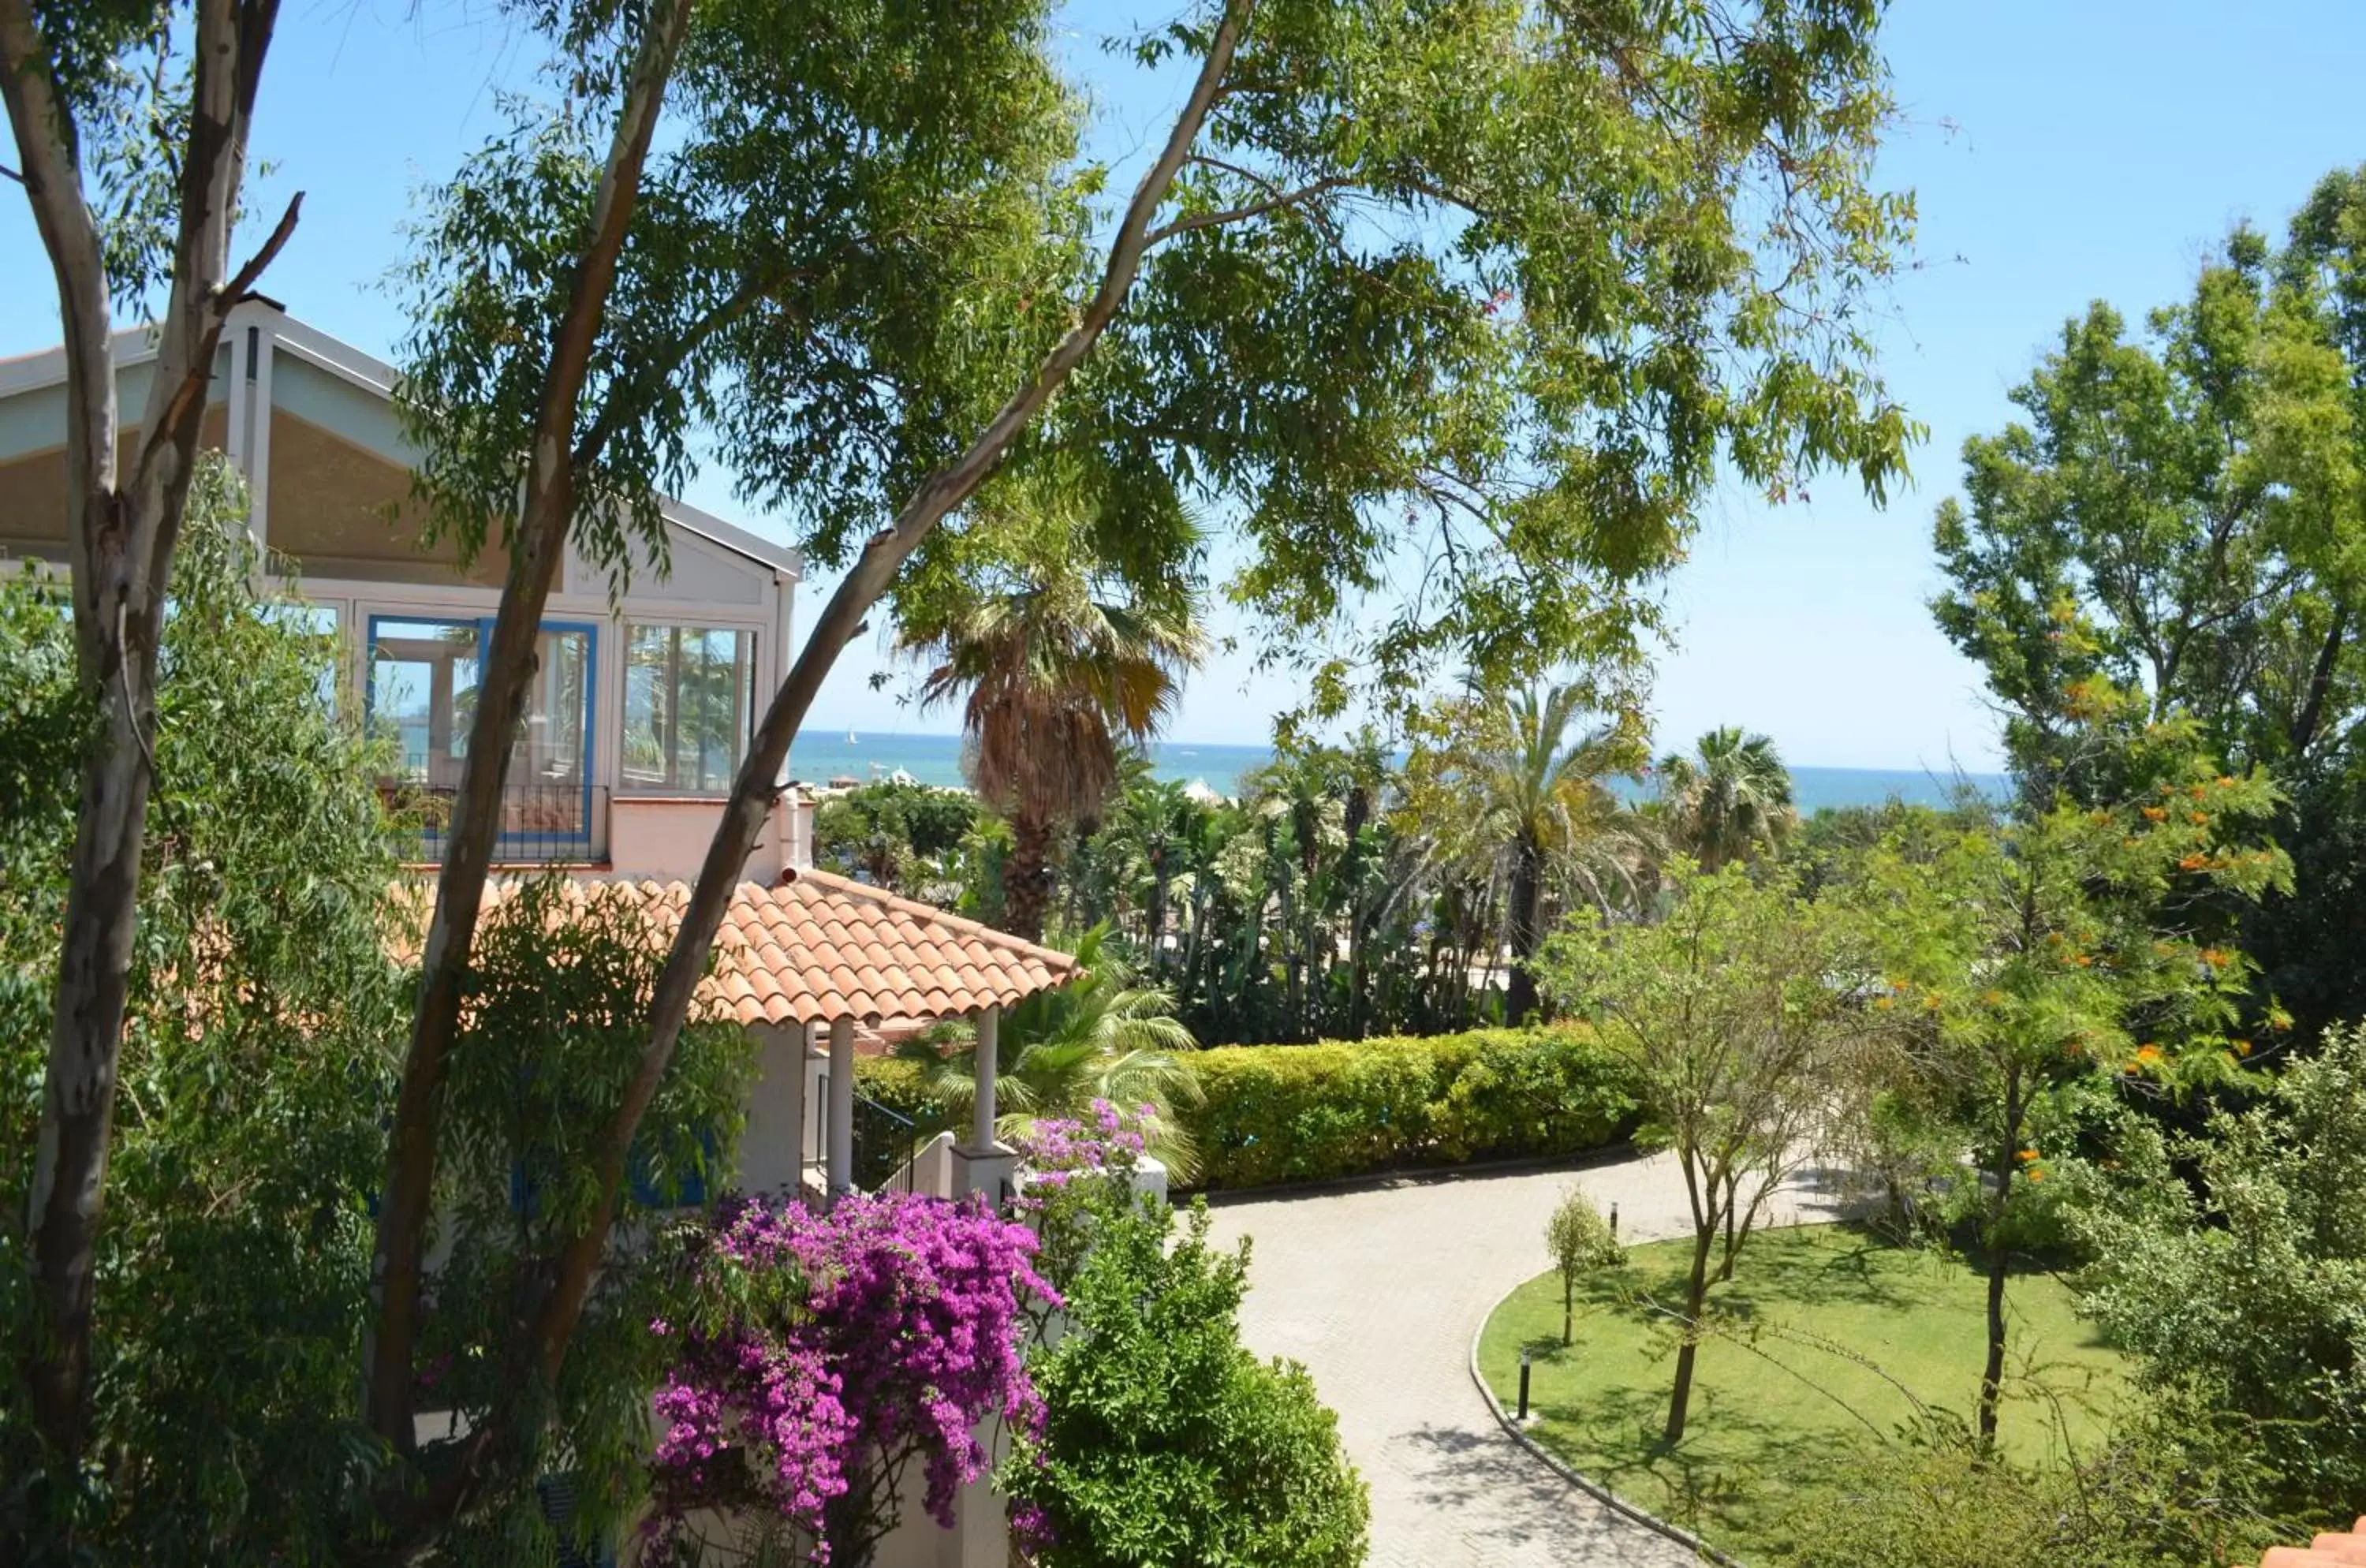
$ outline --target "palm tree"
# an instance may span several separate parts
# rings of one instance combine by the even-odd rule
[[[1096,597],[1088,575],[1071,560],[1020,568],[1006,588],[964,596],[944,611],[907,624],[902,644],[907,651],[931,654],[939,660],[921,682],[923,708],[963,695],[968,772],[980,796],[1010,822],[1013,846],[1004,866],[1004,923],[1014,935],[1041,940],[1049,894],[1051,850],[1062,825],[1093,819],[1120,781],[1122,748],[1140,745],[1157,730],[1179,696],[1181,674],[1198,661],[1203,644],[1188,596],[1136,592],[1119,601]]]
[[[1630,898],[1653,850],[1650,825],[1626,806],[1606,781],[1639,771],[1637,746],[1617,724],[1601,724],[1569,737],[1586,703],[1581,687],[1561,684],[1457,705],[1447,716],[1444,741],[1414,760],[1422,812],[1435,827],[1442,852],[1486,868],[1506,886],[1505,937],[1511,962],[1506,1020],[1524,1022],[1537,1009],[1537,989],[1531,964],[1542,934],[1546,897],[1556,886],[1608,911],[1617,894]]]
[[[1177,1181],[1189,1181],[1198,1176],[1197,1146],[1173,1112],[1178,1104],[1198,1103],[1200,1089],[1188,1055],[1198,1044],[1189,1030],[1173,1016],[1173,997],[1162,988],[1139,986],[1132,968],[1107,943],[1108,929],[1097,925],[1076,944],[1079,976],[1064,988],[1033,994],[1006,1012],[997,1032],[997,1134],[1005,1138],[1022,1135],[1040,1119],[1087,1116],[1097,1099],[1129,1110],[1147,1104],[1156,1112],[1146,1151],[1165,1163]],[[918,1064],[932,1097],[958,1117],[966,1117],[974,1097],[975,1034],[967,1024],[952,1023],[897,1043],[896,1055]]]
[[[1738,727],[1720,727],[1700,736],[1692,756],[1672,753],[1659,761],[1660,807],[1673,841],[1708,872],[1778,849],[1798,820],[1790,777],[1770,736],[1746,733]]]

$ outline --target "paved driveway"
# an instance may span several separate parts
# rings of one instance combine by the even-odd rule
[[[1681,1178],[1669,1159],[1632,1157],[1578,1170],[1391,1181],[1382,1185],[1223,1204],[1214,1211],[1214,1237],[1227,1243],[1245,1235],[1255,1241],[1242,1328],[1252,1348],[1304,1361],[1326,1402],[1337,1411],[1346,1448],[1371,1487],[1373,1568],[1487,1568],[1553,1564],[1657,1568],[1694,1561],[1690,1552],[1608,1509],[1546,1468],[1504,1435],[1469,1378],[1470,1344],[1490,1307],[1516,1284],[1550,1266],[1541,1241],[1548,1213],[1573,1182],[1604,1204],[1618,1203],[1622,1236],[1641,1241],[1685,1233],[1690,1226]],[[1817,1215],[1831,1206],[1819,1194],[1802,1190],[1779,1199],[1778,1222]]]

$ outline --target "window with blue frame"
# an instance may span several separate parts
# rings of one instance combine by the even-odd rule
[[[593,799],[597,628],[588,624],[546,622],[539,635],[535,671],[503,791],[502,850],[532,858],[584,852],[594,839]],[[431,832],[437,817],[434,801],[449,798],[457,789],[479,694],[480,653],[492,627],[489,620],[373,616],[368,626],[369,670],[365,692],[368,723],[393,741],[400,757],[389,778],[426,797]]]

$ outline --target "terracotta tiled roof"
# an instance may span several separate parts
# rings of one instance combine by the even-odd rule
[[[2366,1517],[2359,1518],[2351,1532],[2317,1534],[2309,1548],[2271,1548],[2263,1554],[2259,1568],[2318,1568],[2322,1565],[2366,1564]]]
[[[717,932],[714,968],[699,999],[744,1022],[813,1023],[848,1017],[865,1026],[899,1021],[932,1021],[989,1005],[1010,1006],[1030,994],[1063,986],[1077,973],[1074,958],[954,915],[830,874],[807,869],[778,886],[740,883]],[[670,936],[689,899],[690,886],[682,882],[576,883],[584,891],[603,886],[623,889],[640,902],[658,929]],[[517,884],[504,882],[488,889],[489,903]]]

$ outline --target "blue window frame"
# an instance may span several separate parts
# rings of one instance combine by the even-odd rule
[[[497,854],[511,861],[585,858],[593,849],[599,632],[595,622],[545,621],[540,627],[540,657],[524,723],[511,761]],[[479,682],[482,651],[492,633],[491,619],[379,615],[369,618],[365,710],[368,723],[394,739],[400,754],[390,782],[424,799],[429,853],[440,852],[437,804],[456,793]]]

